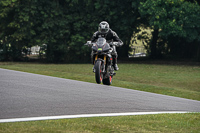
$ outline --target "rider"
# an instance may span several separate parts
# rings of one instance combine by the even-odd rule
[[[100,37],[102,37],[106,39],[107,41],[111,41],[118,42],[118,46],[117,44],[118,47],[123,45],[123,43],[120,39],[116,33],[117,32],[112,31],[109,27],[109,25],[106,21],[102,21],[99,25],[99,27],[98,31],[95,32],[92,37],[91,41],[94,42]],[[113,50],[112,54],[113,58],[113,64],[114,68],[116,71],[119,70],[117,63],[117,59],[118,55],[117,54],[116,47],[114,46],[112,46]]]

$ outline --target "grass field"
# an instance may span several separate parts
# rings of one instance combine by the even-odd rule
[[[200,129],[200,113],[190,114],[166,114],[152,115],[130,116],[108,117],[83,118],[72,119],[54,120],[38,121],[28,122],[6,123],[0,123],[0,132],[3,133],[56,133],[54,132],[63,133],[69,133],[67,132],[74,133],[78,132],[85,133],[95,133],[99,132],[108,133],[114,133],[112,132],[119,133],[123,132],[130,133],[159,133],[163,132],[168,133],[199,133]]]
[[[133,132],[158,133],[162,132],[183,133],[181,132],[189,133],[187,132],[199,133],[200,129],[200,113],[189,113],[185,114],[164,114],[154,115],[132,116],[108,117],[83,118],[71,119],[56,120],[38,121],[28,122],[6,123],[0,123],[0,133],[8,133],[41,132],[46,132],[50,133],[59,132],[63,133],[66,132],[70,132],[74,133],[79,132],[105,132],[109,133],[114,132]],[[169,65],[143,64],[119,64],[120,69],[117,73],[113,80],[113,86],[117,86],[126,88],[139,90],[174,96],[186,98],[191,99],[200,100],[200,66]],[[0,68],[12,69],[15,70],[28,72],[46,75],[64,78],[78,80],[95,83],[94,74],[92,71],[92,65],[88,64],[48,64],[26,63],[0,62]]]

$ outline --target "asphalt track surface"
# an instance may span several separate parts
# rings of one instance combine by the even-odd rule
[[[59,78],[35,74],[4,69],[0,69],[0,119],[22,118],[35,117],[54,116],[69,115],[92,114],[115,113],[138,112],[150,112],[173,111],[200,112],[200,101],[192,100],[157,94],[122,88],[118,87],[108,86],[91,83]]]

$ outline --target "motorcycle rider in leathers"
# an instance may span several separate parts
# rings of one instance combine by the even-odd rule
[[[95,32],[92,37],[91,41],[92,43],[96,42],[96,40],[100,37],[102,37],[106,39],[108,43],[109,42],[118,42],[117,48],[118,47],[119,47],[123,45],[123,43],[115,32],[110,29],[109,25],[106,21],[102,21],[99,25],[99,27],[98,31]],[[117,63],[117,59],[118,55],[117,56],[116,46],[110,46],[113,48],[113,52],[111,53],[113,58],[113,66],[116,71],[119,70]]]

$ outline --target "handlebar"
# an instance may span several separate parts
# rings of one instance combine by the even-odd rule
[[[118,46],[119,43],[117,42],[111,42],[110,45],[117,46]]]
[[[120,43],[118,42],[110,42],[109,45],[116,46],[120,46]],[[91,42],[92,41],[87,41],[87,43],[83,45],[92,46],[94,44],[96,44]]]
[[[95,43],[90,42],[92,41],[87,41],[87,43],[83,45],[91,46]]]

